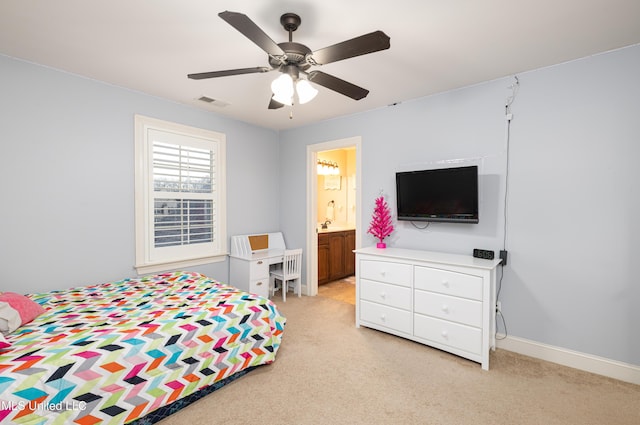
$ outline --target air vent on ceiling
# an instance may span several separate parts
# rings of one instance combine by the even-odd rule
[[[221,100],[215,99],[205,96],[201,96],[198,100],[206,103],[220,107],[225,107],[230,105],[229,103]]]

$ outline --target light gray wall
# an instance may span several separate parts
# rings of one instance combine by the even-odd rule
[[[639,172],[640,144],[640,45],[519,75],[520,89],[514,102],[510,141],[506,244],[511,259],[505,268],[500,299],[510,335],[640,366],[640,339],[638,335],[640,287],[632,262],[637,259],[640,236],[636,215],[640,212]],[[501,249],[505,235],[505,187],[507,164],[505,105],[514,78],[502,79],[365,113],[282,132],[280,136],[280,161],[289,165],[280,174],[281,196],[280,226],[295,246],[305,246],[305,222],[306,206],[305,165],[306,145],[357,136],[362,136],[362,190],[361,232],[365,246],[375,242],[372,236],[365,234],[379,190],[383,189],[391,208],[395,209],[395,171],[425,168],[445,160],[470,159],[480,164],[480,223],[476,225],[435,223],[421,231],[402,221],[388,243],[393,246],[471,254],[473,248]]]
[[[277,166],[279,158],[277,133],[183,105],[20,61],[0,55],[0,197],[2,204],[0,212],[0,291],[37,292],[114,280],[135,275],[134,262],[134,113],[224,133],[227,137],[227,175],[228,235],[277,230],[279,221]],[[228,278],[228,261],[192,268],[225,282]]]
[[[0,56],[0,192],[2,203],[0,210],[0,289],[32,292],[118,279],[134,274],[133,197],[133,113],[227,133],[229,234],[283,230],[289,246],[305,246],[306,204],[306,145],[355,136],[362,136],[362,223],[366,226],[371,216],[374,199],[381,188],[395,208],[394,173],[399,170],[427,167],[441,160],[473,159],[481,164],[481,222],[477,225],[433,224],[424,232],[402,222],[388,243],[393,246],[466,253],[477,247],[498,250],[502,246],[504,234],[504,197],[506,166],[506,129],[503,106],[513,79],[506,78],[382,109],[277,133],[163,100]],[[639,170],[635,162],[640,155],[640,46],[633,47],[519,75],[521,87],[513,106],[514,117],[511,130],[508,212],[506,239],[511,261],[505,269],[501,298],[510,335],[640,366],[640,339],[638,335],[640,288],[632,268],[639,251],[640,233],[634,215],[640,211]],[[224,281],[228,278],[227,262],[196,269]],[[365,245],[375,242],[360,229]]]
[[[514,118],[509,206],[508,244],[514,263],[505,269],[504,308],[511,333],[527,338],[640,366],[640,284],[635,265],[640,257],[640,228],[638,224],[640,209],[640,166],[640,45],[621,50],[524,74]]]

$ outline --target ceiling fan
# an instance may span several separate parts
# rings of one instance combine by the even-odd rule
[[[269,104],[269,109],[276,109],[293,103],[294,84],[300,103],[305,103],[313,98],[318,92],[309,81],[337,92],[355,100],[360,100],[368,95],[368,90],[326,73],[316,70],[306,72],[312,66],[322,65],[390,48],[390,39],[383,31],[376,31],[314,51],[301,43],[293,42],[292,35],[301,23],[301,18],[295,13],[286,13],[281,16],[280,23],[289,34],[289,42],[276,43],[247,16],[238,12],[224,11],[218,15],[268,54],[269,67],[257,67],[188,74],[188,78],[196,80],[254,73],[261,73],[277,70],[282,73],[272,84],[272,97]]]

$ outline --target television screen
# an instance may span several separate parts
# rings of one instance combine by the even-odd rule
[[[396,173],[397,216],[398,220],[473,223],[479,223],[478,204],[478,167],[473,166],[422,170]]]

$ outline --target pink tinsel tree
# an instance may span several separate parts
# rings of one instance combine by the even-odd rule
[[[374,211],[368,232],[379,239],[378,247],[382,248],[387,246],[383,242],[384,238],[390,235],[394,231],[390,210],[383,196],[382,195],[375,199]]]

